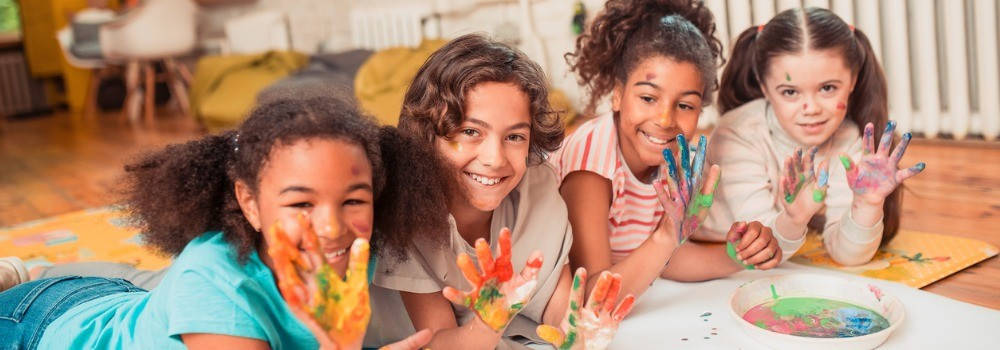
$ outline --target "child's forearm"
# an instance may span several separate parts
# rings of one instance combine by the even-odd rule
[[[883,208],[884,202],[874,203],[869,203],[855,195],[850,211],[854,220],[858,225],[866,227],[872,227],[882,220],[883,214]]]
[[[736,265],[730,257],[725,253],[725,244],[717,243],[693,242],[689,241],[681,246],[674,254],[669,263],[662,271],[660,277],[676,281],[687,282],[703,281],[727,276],[740,271],[743,267]]]
[[[650,285],[653,281],[658,278],[663,266],[671,259],[677,243],[654,233],[637,248],[630,253],[625,259],[605,269],[610,272],[620,274],[622,278],[622,284],[621,295],[633,294],[638,298]],[[586,293],[588,297],[599,278],[588,278]],[[588,275],[593,276],[598,276],[602,270],[588,269]]]

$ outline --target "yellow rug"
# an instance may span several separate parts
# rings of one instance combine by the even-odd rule
[[[0,256],[17,256],[24,260],[29,267],[59,263],[86,261],[105,261],[127,263],[142,269],[156,270],[168,266],[171,259],[143,246],[137,230],[126,226],[119,211],[111,207],[105,207],[80,211],[25,223],[13,227],[0,229]]]
[[[838,270],[853,274],[898,282],[917,288],[921,288],[965,268],[996,255],[999,248],[988,243],[972,239],[916,231],[900,230],[896,237],[885,247],[881,248],[869,263],[859,266],[847,267],[834,262],[824,249],[822,239],[818,233],[810,233],[805,243],[790,260],[797,263]]]

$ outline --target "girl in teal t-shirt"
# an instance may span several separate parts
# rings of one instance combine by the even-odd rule
[[[448,231],[443,185],[436,177],[441,165],[429,149],[398,134],[393,127],[380,127],[343,99],[298,95],[289,94],[258,106],[238,129],[159,150],[126,167],[128,190],[127,207],[141,230],[146,243],[176,257],[174,263],[156,290],[145,291],[121,279],[69,276],[31,281],[0,293],[0,343],[23,349],[127,349],[239,348],[244,349],[359,348],[361,339],[323,330],[325,320],[287,300],[304,300],[310,306],[316,295],[294,288],[297,278],[310,282],[321,265],[343,276],[348,269],[348,249],[356,262],[355,239],[370,240],[374,255],[402,256],[404,246],[415,240],[444,236]],[[430,340],[430,331],[422,331],[396,345],[402,348],[415,348]],[[306,264],[290,265],[284,254],[272,255],[283,247],[311,258]],[[277,221],[285,228],[285,235],[261,234]],[[351,263],[351,272],[363,272],[364,264]],[[360,293],[363,305],[367,305],[367,292]],[[367,315],[350,314],[367,323]]]

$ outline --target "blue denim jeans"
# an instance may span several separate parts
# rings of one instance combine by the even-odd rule
[[[145,291],[124,280],[74,276],[65,276],[38,280],[20,284],[0,294],[0,349],[35,349],[48,325],[57,318],[73,307],[96,298],[116,293]]]

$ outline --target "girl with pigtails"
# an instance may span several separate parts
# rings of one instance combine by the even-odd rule
[[[899,229],[902,181],[924,170],[924,162],[900,170],[899,164],[912,135],[906,132],[891,153],[895,124],[888,119],[886,79],[866,35],[826,9],[809,7],[784,10],[765,24],[747,29],[740,34],[734,46],[731,58],[723,73],[719,101],[722,117],[711,138],[708,160],[721,166],[732,176],[722,177],[703,234],[720,240],[731,220],[758,220],[771,227],[786,259],[803,244],[808,226],[820,230],[828,253],[837,262],[846,265],[856,265],[868,262],[881,244],[888,242]]]
[[[574,244],[570,252],[571,263],[591,271],[610,271],[621,275],[623,291],[640,295],[657,277],[685,281],[697,281],[723,277],[744,269],[728,256],[725,245],[712,242],[692,241],[691,237],[699,238],[699,226],[713,202],[713,192],[720,177],[719,167],[705,159],[707,141],[701,139],[692,158],[687,140],[694,136],[702,109],[711,103],[717,86],[716,72],[721,59],[721,44],[715,36],[714,17],[700,1],[682,0],[610,0],[578,40],[575,52],[566,55],[567,61],[589,93],[588,112],[593,115],[597,104],[610,95],[611,113],[598,115],[578,128],[549,160],[556,168],[561,182],[560,192],[566,203],[574,235]],[[736,222],[722,232],[738,243],[733,250],[746,262],[760,269],[772,268],[781,260],[781,253],[768,228],[758,222]]]

